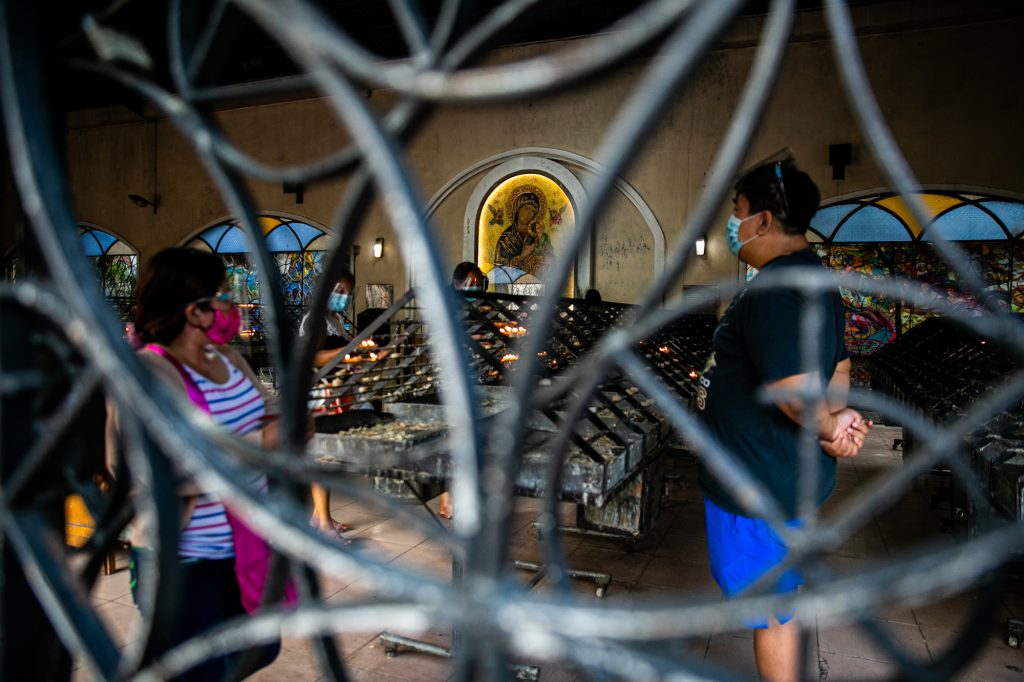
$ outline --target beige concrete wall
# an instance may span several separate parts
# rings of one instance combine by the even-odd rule
[[[1024,93],[1015,70],[1017,37],[1024,32],[1024,19],[1015,19],[903,31],[876,30],[860,39],[867,69],[889,123],[921,182],[934,185],[968,185],[1024,193],[1024,170],[1018,159],[1023,140],[1019,116],[1024,107]],[[68,146],[72,185],[80,218],[120,234],[146,255],[180,241],[230,212],[191,148],[164,118],[157,121],[156,171],[159,212],[155,215],[129,203],[127,194],[152,194],[154,169],[153,122],[140,121],[107,125],[71,125]],[[444,107],[435,114],[407,147],[407,160],[424,201],[480,160],[520,147],[551,147],[594,159],[615,112],[629,100],[648,62],[635,59],[599,82],[541,99],[481,107]],[[625,177],[651,208],[664,230],[670,248],[697,201],[750,69],[759,22],[753,19],[737,27],[703,62],[692,83],[663,116]],[[803,14],[767,113],[746,158],[748,164],[787,145],[821,187],[825,198],[886,185],[856,127],[838,78],[829,44],[820,39],[820,16]],[[322,158],[346,142],[346,133],[321,100],[313,99],[223,111],[217,119],[233,142],[269,164],[296,163]],[[594,245],[595,283],[607,300],[633,301],[651,283],[654,244],[638,213],[619,196],[601,216]],[[400,242],[378,203],[353,240],[363,248],[356,264],[360,284],[389,281],[399,294],[407,284]],[[284,213],[329,225],[346,183],[336,180],[308,186],[301,206],[276,183],[250,182],[257,209]],[[432,220],[437,240],[450,265],[462,259],[462,224],[470,193],[483,173],[468,176],[437,208]],[[740,268],[724,248],[723,225],[730,208],[725,204],[710,230],[707,256],[690,266],[682,282],[703,283],[736,276]],[[834,182],[826,160],[829,143],[854,143],[854,160],[844,181]],[[501,57],[512,60],[571,43],[513,48]],[[861,21],[894,21],[907,3],[894,3],[888,16],[879,8]],[[385,257],[375,262],[369,248],[378,235],[386,240]],[[382,111],[392,102],[391,93],[373,92],[370,102]]]

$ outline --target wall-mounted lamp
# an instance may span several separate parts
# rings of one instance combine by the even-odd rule
[[[138,207],[143,208],[152,207],[153,213],[157,213],[157,205],[154,197],[152,201],[142,196],[134,194],[128,195],[129,200]]]
[[[382,237],[378,237],[374,242],[373,247],[373,252],[374,258],[378,259],[382,257],[383,252],[384,240]]]
[[[702,238],[695,241],[695,247],[696,255],[701,256],[705,256],[706,240]]]
[[[852,164],[852,143],[845,143],[843,144],[833,144],[829,145],[829,164],[832,168],[833,172],[833,180],[841,180],[845,179],[845,170],[846,166]]]
[[[283,194],[293,194],[295,197],[295,204],[303,204],[304,190],[305,188],[303,183],[295,183],[283,182]]]

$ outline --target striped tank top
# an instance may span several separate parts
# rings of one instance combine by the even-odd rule
[[[260,429],[261,419],[266,414],[263,397],[249,378],[222,355],[216,354],[229,370],[228,379],[219,385],[187,366],[183,366],[208,403],[211,417],[215,422],[231,432],[241,436]],[[178,555],[182,557],[209,559],[223,559],[234,557],[232,533],[222,503],[211,494],[199,494],[191,518],[180,534]],[[256,482],[262,491],[266,492],[266,478],[261,474]]]

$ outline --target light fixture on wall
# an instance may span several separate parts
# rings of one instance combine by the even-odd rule
[[[852,143],[844,143],[842,144],[833,144],[829,145],[829,164],[832,168],[833,172],[833,180],[841,180],[845,179],[845,170],[846,166],[852,164]]]
[[[128,195],[129,200],[138,207],[143,208],[152,207],[153,213],[157,213],[157,205],[154,195],[154,200],[150,200],[145,197],[136,194]]]
[[[705,256],[706,243],[705,239],[701,238],[695,241],[695,250],[697,256]]]
[[[305,187],[303,183],[297,183],[283,182],[282,188],[284,194],[294,194],[296,204],[302,204],[303,202]]]
[[[383,253],[384,240],[382,237],[378,237],[374,242],[373,247],[373,254],[375,259],[381,258]]]

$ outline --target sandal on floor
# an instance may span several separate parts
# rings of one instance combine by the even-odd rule
[[[352,528],[349,524],[340,522],[332,518],[331,521],[332,529],[334,533],[339,534],[351,530]],[[313,528],[319,529],[319,522],[315,515],[310,518],[309,525]]]

